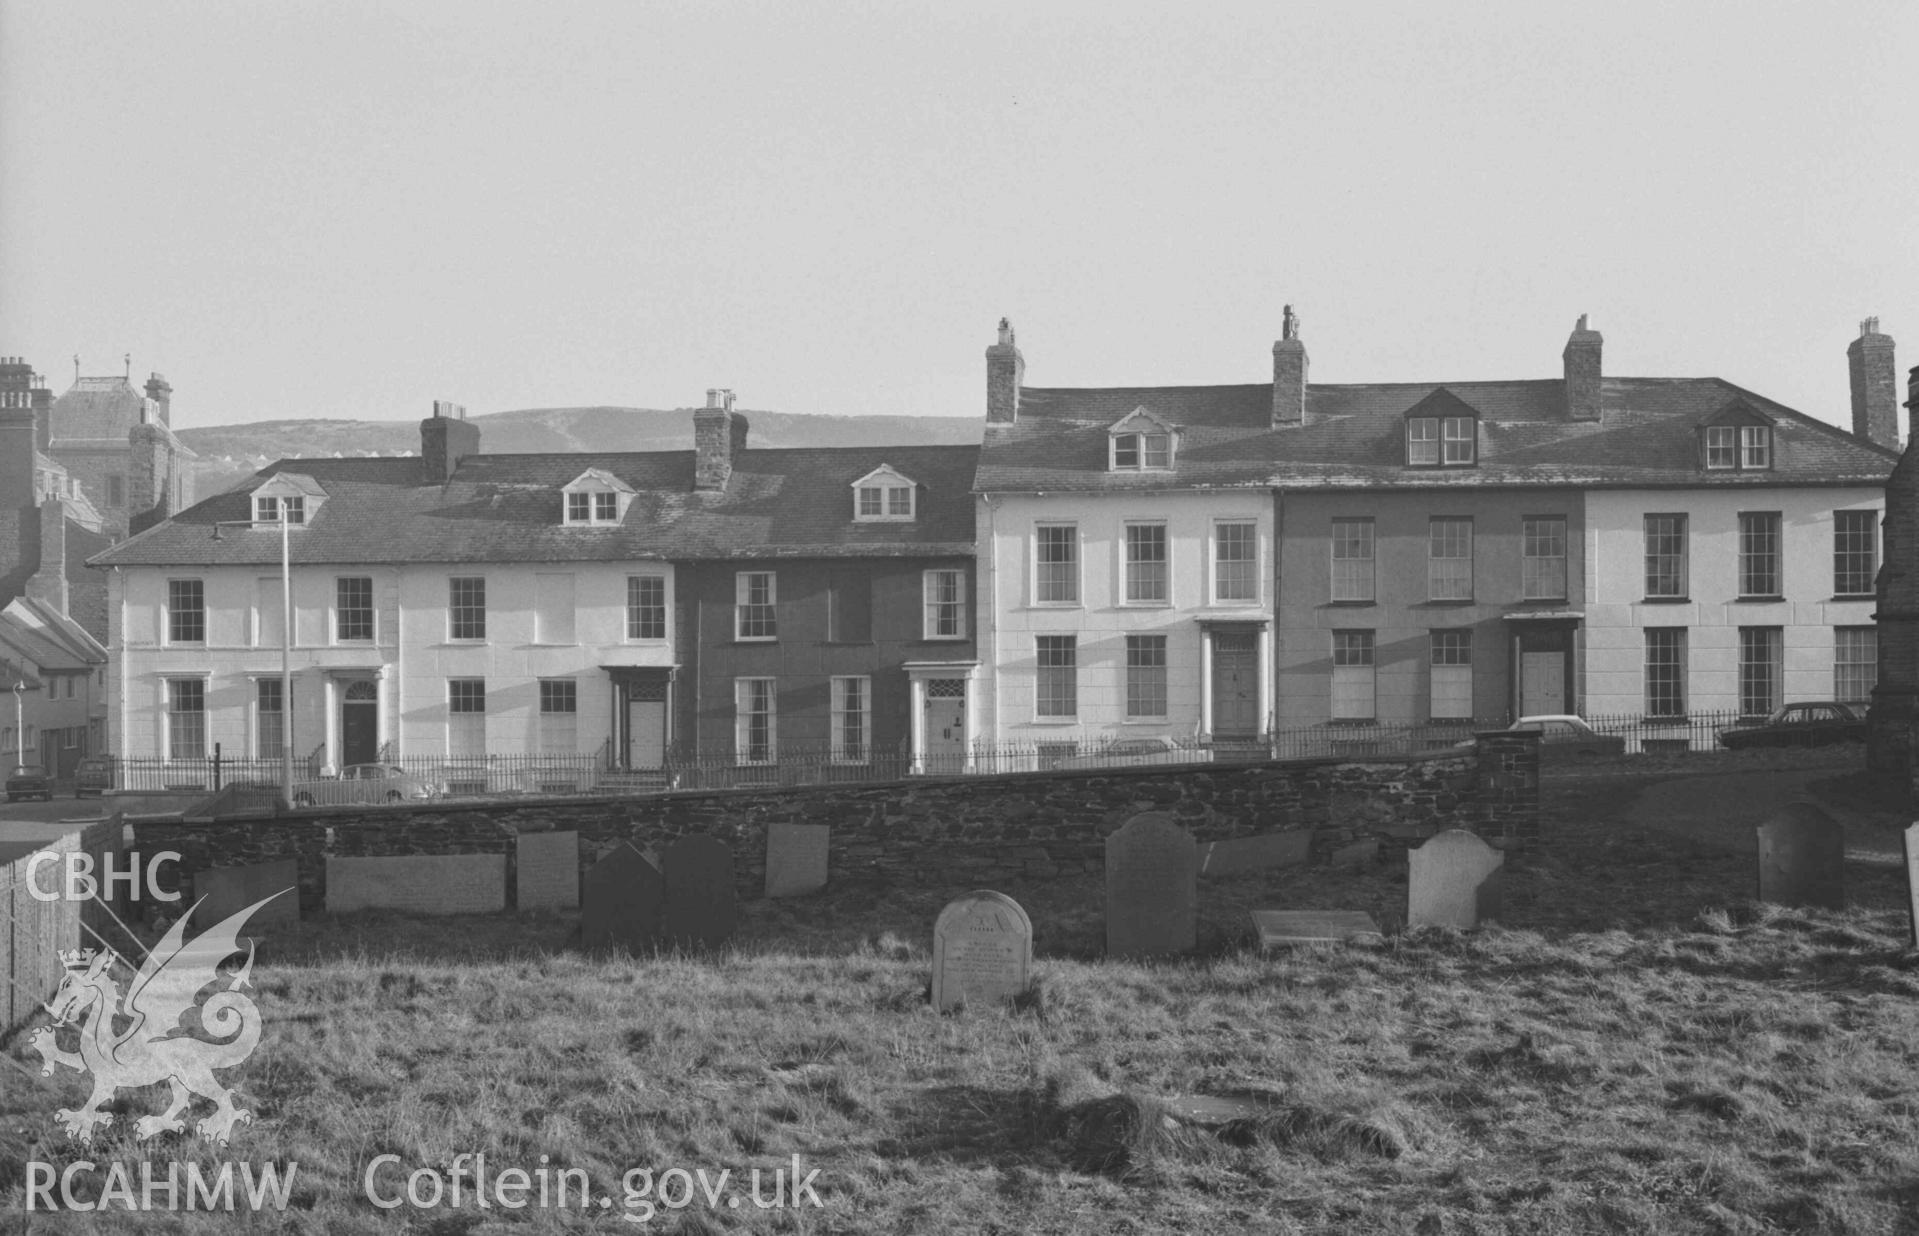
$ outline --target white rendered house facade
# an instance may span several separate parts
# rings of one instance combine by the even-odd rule
[[[1591,715],[1682,716],[1701,713],[1763,714],[1788,701],[1840,699],[1864,705],[1876,677],[1873,585],[1879,562],[1879,532],[1884,506],[1883,486],[1757,487],[1732,489],[1596,489],[1586,492],[1584,706]]]
[[[983,494],[976,522],[982,562],[977,613],[982,674],[981,742],[1081,750],[1115,740],[1163,735],[1186,743],[1216,735],[1253,738],[1270,729],[1273,500],[1267,488],[1195,491],[1154,488],[1125,493]]]
[[[668,709],[661,699],[656,727],[631,725],[619,680],[623,670],[668,676],[672,666],[673,570],[665,562],[294,564],[290,708],[281,700],[282,582],[277,565],[109,568],[110,636],[117,657],[110,681],[110,745],[117,754],[192,764],[220,751],[225,760],[278,758],[282,725],[291,723],[296,763],[317,770],[403,757],[601,753],[609,745],[647,744],[640,761],[655,765],[665,746]],[[253,537],[277,551],[278,530],[260,527],[227,535]]]

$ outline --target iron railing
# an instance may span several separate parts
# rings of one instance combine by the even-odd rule
[[[335,772],[322,764],[323,750],[294,764],[295,796],[317,804],[537,794],[641,794],[667,791],[887,782],[919,776],[984,776],[1045,771],[1247,761],[1410,756],[1471,748],[1475,732],[1504,729],[1504,720],[1449,720],[1418,723],[1326,723],[1281,730],[1250,738],[1119,739],[1067,731],[1040,742],[974,745],[962,751],[915,756],[908,750],[779,746],[765,761],[742,761],[732,752],[671,751],[658,766],[624,767],[607,741],[590,752],[493,754],[473,756],[415,755],[381,759],[377,765]],[[213,792],[227,786],[279,786],[281,774],[279,759],[207,759],[120,758],[114,761],[114,788],[126,790],[197,789]],[[1727,710],[1672,718],[1604,714],[1587,719],[1597,733],[1623,737],[1627,755],[1716,750],[1721,731],[1756,719]]]

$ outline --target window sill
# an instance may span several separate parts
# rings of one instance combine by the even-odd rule
[[[1356,728],[1376,726],[1378,722],[1376,718],[1332,718],[1325,724],[1330,728]]]
[[[966,635],[923,635],[920,642],[947,643],[962,643],[967,641],[970,637]]]
[[[730,642],[736,644],[772,644],[778,642],[778,636],[750,637],[736,637]]]
[[[1161,600],[1144,601],[1140,600],[1127,600],[1116,603],[1115,608],[1124,609],[1169,609],[1173,607],[1171,601]]]
[[[1065,611],[1069,612],[1084,609],[1083,603],[1076,601],[1066,602],[1060,601],[1040,601],[1030,603],[1027,608],[1036,610]]]
[[[1690,604],[1690,597],[1643,597],[1638,604],[1659,605],[1673,605]]]
[[[1785,599],[1782,595],[1760,595],[1756,596],[1738,596],[1733,603],[1738,604],[1776,604],[1783,603]]]
[[[1474,598],[1451,598],[1447,599],[1430,598],[1417,604],[1421,607],[1465,607],[1477,604]]]
[[[1829,599],[1834,602],[1873,602],[1877,600],[1877,592],[1868,592],[1866,593],[1836,593]]]
[[[1077,715],[1068,717],[1033,717],[1029,724],[1044,726],[1072,727],[1081,724]]]
[[[1569,597],[1562,595],[1543,597],[1523,596],[1519,603],[1528,605],[1537,604],[1569,604]]]
[[[1375,600],[1369,599],[1367,600],[1332,600],[1327,603],[1329,607],[1346,608],[1354,608],[1375,607],[1379,603]]]

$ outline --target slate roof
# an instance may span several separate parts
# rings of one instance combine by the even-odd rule
[[[278,563],[279,535],[275,527],[221,529],[221,540],[212,539],[214,521],[251,519],[250,492],[278,471],[297,472],[316,481],[329,496],[303,527],[290,532],[290,557],[300,563],[512,562],[969,555],[974,551],[974,500],[970,492],[979,450],[971,445],[740,450],[725,492],[694,492],[694,452],[483,454],[463,458],[448,484],[423,484],[419,458],[323,458],[278,461],[235,490],[212,497],[90,559],[90,565],[197,565]],[[602,470],[636,491],[620,525],[564,526],[562,488],[589,467]],[[918,517],[912,522],[854,522],[852,483],[885,463],[919,482]]]
[[[107,445],[126,446],[130,429],[141,423],[147,402],[143,388],[134,386],[129,379],[118,376],[80,377],[69,390],[52,401],[49,414],[50,449]],[[159,425],[173,450],[186,451],[169,426]]]
[[[10,646],[42,670],[86,670],[106,663],[108,652],[75,621],[42,602],[24,596],[16,598],[0,610],[0,647]]]
[[[1720,379],[1603,378],[1601,417],[1597,422],[1573,422],[1566,415],[1562,380],[1334,385],[1309,385],[1303,424],[1274,428],[1271,385],[1021,390],[1016,424],[987,426],[975,483],[976,492],[1128,491],[1133,489],[1262,487],[1305,488],[1405,488],[1569,485],[1597,488],[1883,484],[1899,454]],[[1403,428],[1406,412],[1443,390],[1479,414],[1478,464],[1469,468],[1411,468],[1404,464]],[[1738,399],[1775,420],[1775,467],[1759,472],[1707,471],[1698,466],[1697,427]],[[1141,406],[1179,428],[1181,437],[1171,471],[1115,472],[1107,470],[1107,427]]]

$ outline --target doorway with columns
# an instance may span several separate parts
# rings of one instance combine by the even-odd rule
[[[977,740],[977,711],[974,679],[978,661],[961,662],[910,662],[905,665],[909,681],[909,708],[911,772],[924,775],[952,775],[971,771]]]

